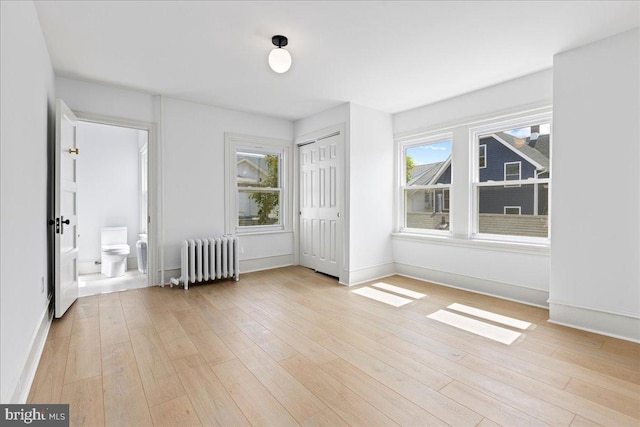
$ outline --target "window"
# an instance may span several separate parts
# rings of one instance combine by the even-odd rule
[[[504,214],[507,215],[520,215],[521,213],[521,207],[519,206],[505,206],[504,209]]]
[[[521,178],[521,162],[517,161],[518,162],[504,162],[504,181],[519,181]],[[511,185],[516,187],[520,185],[518,185]]]
[[[485,168],[486,166],[487,155],[486,148],[486,144],[483,144],[479,146],[479,168]]]
[[[227,135],[227,233],[233,233],[273,231],[283,230],[288,227],[290,212],[288,205],[288,188],[286,175],[288,156],[289,142],[234,135]]]
[[[517,240],[548,239],[549,235],[548,217],[550,174],[550,119],[549,115],[542,117],[520,119],[511,126],[486,126],[473,132],[473,143],[480,154],[492,151],[492,161],[490,165],[480,156],[473,172],[472,193],[474,204],[472,213],[474,226],[472,234],[489,238],[493,236],[502,240]]]
[[[402,188],[403,197],[402,210],[403,223],[401,228],[417,231],[442,232],[450,230],[451,166],[452,141],[450,135],[439,135],[416,142],[407,143],[403,144],[401,149],[403,177]]]

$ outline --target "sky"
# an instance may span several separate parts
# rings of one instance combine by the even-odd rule
[[[441,142],[414,146],[406,148],[406,155],[410,156],[413,160],[415,165],[421,165],[445,161],[451,154],[451,148],[452,144],[451,140]],[[505,132],[518,138],[526,138],[530,136],[530,127],[525,127],[523,128],[513,129],[505,131]],[[550,123],[540,124],[540,135],[550,134]]]
[[[441,162],[447,159],[451,153],[451,142],[449,139],[448,141],[409,147],[406,150],[406,154],[412,158],[415,165],[420,165]]]

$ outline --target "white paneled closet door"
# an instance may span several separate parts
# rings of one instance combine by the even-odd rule
[[[340,146],[341,134],[325,137],[300,147],[300,264],[304,266],[329,275],[339,277],[340,268],[342,233],[341,208],[342,167]]]

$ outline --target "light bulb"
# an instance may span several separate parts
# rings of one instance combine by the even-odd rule
[[[291,56],[288,51],[282,48],[274,48],[270,53],[268,57],[268,61],[269,65],[274,72],[279,73],[284,73],[289,70],[291,66],[292,60]]]

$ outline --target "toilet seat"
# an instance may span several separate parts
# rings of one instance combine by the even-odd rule
[[[105,245],[101,248],[103,253],[107,255],[127,255],[130,253],[130,249],[129,245],[125,244],[118,244],[114,245]]]

